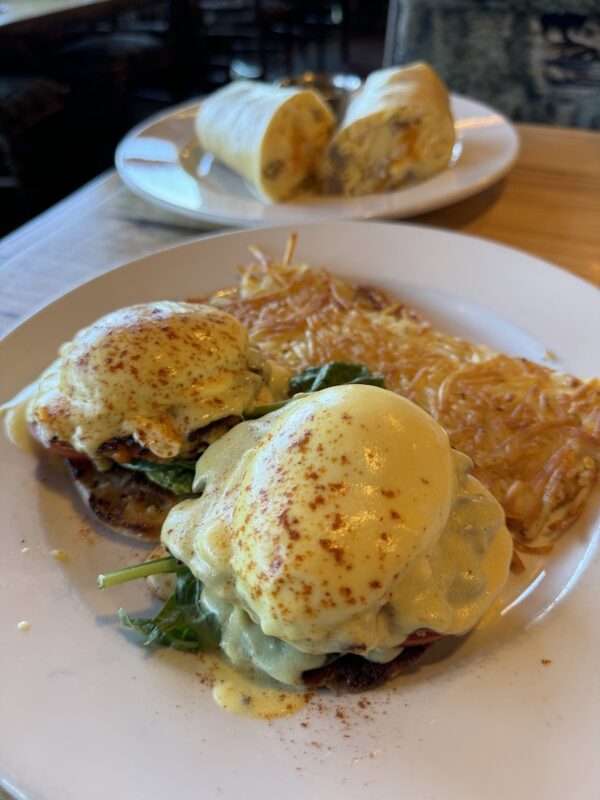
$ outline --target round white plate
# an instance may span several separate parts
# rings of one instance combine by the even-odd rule
[[[130,800],[245,798],[303,800],[308,797],[331,800],[416,798],[420,800],[597,799],[596,761],[600,727],[599,639],[600,565],[596,546],[600,533],[600,499],[596,493],[585,515],[546,558],[527,558],[527,572],[511,579],[503,599],[505,613],[453,648],[434,647],[418,667],[388,687],[361,697],[323,697],[296,716],[269,722],[231,716],[218,708],[197,675],[196,656],[167,651],[151,653],[138,646],[118,625],[116,611],[122,604],[135,614],[151,603],[141,584],[97,591],[96,574],[140,560],[146,548],[97,529],[88,521],[59,464],[18,451],[0,436],[0,489],[3,521],[0,601],[0,773],[5,787],[30,800],[101,800],[126,797]],[[600,299],[595,288],[533,257],[480,240],[419,227],[369,223],[336,223],[295,227],[299,234],[297,259],[393,290],[448,330],[539,361],[549,349],[557,355],[555,366],[583,375],[599,373]],[[33,379],[53,357],[60,342],[111,308],[154,299],[198,296],[233,283],[250,244],[259,244],[275,256],[282,252],[289,229],[265,229],[207,238],[141,259],[84,284],[39,311],[0,342],[3,401]],[[57,547],[69,555],[66,563],[51,557]],[[32,623],[27,632],[16,629],[20,619]]]
[[[124,182],[136,193],[151,202],[181,215],[204,223],[245,227],[330,220],[407,217],[445,206],[483,190],[507,173],[515,162],[519,146],[516,131],[502,115],[481,103],[459,96],[452,96],[452,109],[456,122],[457,141],[452,161],[446,170],[428,179],[410,184],[400,190],[354,198],[317,198],[301,202],[271,204],[264,202],[244,180],[200,149],[194,138],[193,121],[200,101],[178,106],[145,121],[130,132],[116,150],[116,167]]]

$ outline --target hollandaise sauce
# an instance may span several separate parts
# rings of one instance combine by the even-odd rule
[[[228,712],[254,718],[273,719],[289,716],[296,713],[306,706],[312,694],[302,690],[295,691],[264,680],[235,668],[221,655],[205,655],[200,656],[202,678],[212,685],[212,694],[215,701],[219,706]]]
[[[26,387],[11,401],[0,408],[0,415],[5,414],[4,422],[6,434],[12,443],[25,452],[35,452],[37,448],[36,442],[30,432],[27,417],[27,411],[28,403],[35,391],[35,385],[33,384]]]

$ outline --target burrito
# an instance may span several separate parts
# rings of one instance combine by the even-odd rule
[[[360,195],[394,189],[410,178],[422,178],[441,170],[448,164],[455,140],[454,123],[450,109],[447,89],[435,71],[425,63],[419,62],[405,67],[384,69],[371,73],[362,90],[349,104],[343,119],[328,148],[322,175],[323,191],[335,194]]]
[[[334,115],[323,99],[314,91],[279,87],[251,81],[235,81],[214,93],[202,102],[195,119],[195,132],[201,147],[247,180],[268,201],[284,201],[315,188],[325,149],[335,129]]]

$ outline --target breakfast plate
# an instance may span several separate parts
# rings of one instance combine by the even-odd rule
[[[271,204],[264,202],[243,179],[202,151],[194,138],[193,121],[200,101],[186,103],[146,120],[131,131],[118,146],[115,161],[118,172],[128,187],[146,200],[168,210],[205,224],[244,227],[330,220],[407,217],[449,205],[483,190],[506,174],[515,162],[519,146],[516,131],[505,117],[482,103],[453,94],[451,104],[456,126],[457,140],[451,162],[443,172],[395,191],[358,197],[324,197],[295,202]]]
[[[194,656],[167,650],[154,653],[143,649],[118,625],[117,607],[143,613],[151,602],[143,586],[128,584],[100,592],[96,587],[96,574],[141,560],[149,547],[100,530],[87,518],[59,464],[18,450],[0,436],[0,489],[4,519],[3,554],[0,568],[2,657],[0,661],[0,785],[17,797],[34,800],[99,800],[108,796],[152,800],[176,793],[180,799],[228,797],[299,798],[410,798],[503,800],[507,797],[596,798],[598,786],[592,769],[600,727],[598,612],[600,605],[600,498],[597,491],[579,522],[544,556],[526,556],[526,572],[510,578],[500,614],[457,646],[433,648],[421,664],[383,689],[359,696],[319,696],[297,715],[269,721],[229,715],[214,704]],[[551,366],[585,376],[600,373],[596,344],[600,337],[600,297],[592,286],[529,255],[474,238],[414,226],[341,222],[293,227],[299,236],[295,259],[395,291],[445,330],[542,363],[552,355]],[[0,342],[1,402],[33,380],[55,355],[57,346],[84,325],[116,307],[165,298],[178,299],[206,294],[235,283],[237,265],[246,261],[248,245],[258,245],[277,258],[291,229],[283,227],[211,236],[131,262],[72,290],[33,315]]]

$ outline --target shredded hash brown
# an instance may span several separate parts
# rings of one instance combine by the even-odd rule
[[[320,269],[291,264],[294,242],[292,237],[282,263],[273,263],[260,251],[253,248],[254,262],[242,270],[239,286],[210,298],[243,321],[266,356],[294,373],[335,360],[361,363],[385,377],[386,386],[424,407],[448,432],[452,446],[468,454],[475,463],[474,474],[487,486],[503,506],[517,550],[545,552],[549,547],[526,544],[541,535],[556,535],[576,521],[596,480],[600,458],[600,379],[584,382],[523,359],[500,354],[436,330],[413,310],[382,291],[369,286],[353,285]]]

